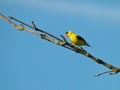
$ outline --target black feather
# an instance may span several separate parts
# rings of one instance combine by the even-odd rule
[[[84,42],[86,46],[90,47],[88,46],[90,46],[81,36],[77,35],[77,39],[78,39]]]

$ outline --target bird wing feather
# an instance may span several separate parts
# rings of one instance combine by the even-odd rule
[[[77,39],[81,40],[82,41],[88,46],[90,46],[81,36],[77,35]]]
[[[77,39],[81,40],[81,42],[82,40],[85,44],[86,42],[81,36],[77,35]]]

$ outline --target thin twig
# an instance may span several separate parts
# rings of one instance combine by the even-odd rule
[[[109,73],[111,76],[112,74],[110,73],[113,73],[113,71],[105,71],[107,72],[103,72],[95,75],[95,77],[101,76],[101,75]]]
[[[32,25],[34,28],[35,31],[37,27],[36,26],[34,22],[35,21],[32,21]]]
[[[0,18],[1,18],[5,21],[11,24],[12,23],[11,20],[10,20],[2,14],[0,12]]]
[[[35,34],[39,36],[43,39],[56,44],[66,48],[70,50],[74,51],[83,55],[91,59],[96,62],[96,63],[101,64],[110,69],[111,71],[104,72],[99,74],[96,74],[96,76],[98,76],[108,73],[116,74],[120,72],[120,68],[114,66],[108,63],[107,63],[100,59],[95,57],[85,50],[86,49],[80,48],[78,47],[67,42],[67,41],[62,34],[61,37],[64,39],[62,40],[59,38],[47,32],[36,27],[35,23],[33,22],[32,21],[32,26],[29,25],[15,18],[11,17],[9,17],[10,19],[15,20],[15,21],[20,23],[20,25],[18,25],[13,22],[6,17],[2,14],[0,12],[0,18],[2,18],[2,19],[10,24],[15,28],[21,31],[22,30]],[[35,30],[31,30],[27,28],[25,28],[27,27],[32,28],[30,29],[34,29]],[[27,26],[25,27],[23,27],[25,26]],[[38,31],[40,32],[37,32]]]
[[[66,43],[68,43],[64,36],[62,34],[61,36]]]
[[[45,31],[38,28],[36,28],[36,31],[38,31],[46,34],[60,41],[62,41],[62,40],[51,34]],[[34,27],[27,24],[13,17],[9,16],[9,18],[18,22],[25,25],[26,26],[30,28],[34,29]]]

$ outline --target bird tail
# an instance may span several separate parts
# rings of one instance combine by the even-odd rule
[[[87,42],[86,45],[86,46],[91,47]]]

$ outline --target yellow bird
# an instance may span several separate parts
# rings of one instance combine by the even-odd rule
[[[72,43],[73,44],[79,46],[83,46],[84,45],[89,47],[90,45],[79,35],[71,31],[69,31],[65,33],[65,36],[68,36]]]

